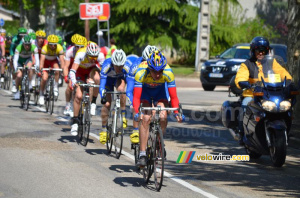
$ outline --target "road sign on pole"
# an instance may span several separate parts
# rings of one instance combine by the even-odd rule
[[[80,3],[79,14],[80,12],[80,19],[84,20],[97,19],[100,21],[108,21],[110,17],[110,4],[108,3]]]
[[[3,19],[1,17],[0,22],[0,26],[4,26],[5,23]]]

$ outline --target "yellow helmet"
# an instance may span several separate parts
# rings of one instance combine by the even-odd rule
[[[53,44],[58,43],[59,39],[58,36],[51,34],[53,35],[49,35],[47,38],[48,42],[51,43],[55,43]]]
[[[86,38],[82,36],[79,36],[75,38],[74,43],[75,45],[80,46],[86,46],[87,42],[87,39]]]
[[[77,42],[78,37],[80,37],[82,36],[78,34],[74,34],[71,38],[71,42],[75,44],[76,40]]]
[[[46,37],[46,33],[42,30],[39,30],[35,33],[36,37],[41,37],[45,38]]]

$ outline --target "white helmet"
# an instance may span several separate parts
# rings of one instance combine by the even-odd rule
[[[153,51],[155,51],[159,49],[155,46],[153,46],[147,45],[143,51],[142,54],[143,59],[146,60],[150,57],[148,56],[151,55]]]
[[[125,52],[121,49],[118,50],[117,48],[113,53],[111,58],[112,62],[112,64],[118,66],[122,66],[124,65],[126,60],[126,56]]]
[[[91,41],[91,43],[87,45],[86,52],[87,55],[90,56],[94,56],[94,57],[99,55],[100,51],[100,49],[99,47],[96,43],[92,43]]]

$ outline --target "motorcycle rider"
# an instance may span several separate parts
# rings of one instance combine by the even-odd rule
[[[241,106],[244,111],[240,111],[239,120],[239,125],[240,145],[243,145],[242,139],[244,134],[243,122],[243,118],[247,105],[253,98],[253,94],[251,89],[251,84],[254,84],[259,81],[263,78],[268,83],[268,71],[272,71],[275,74],[279,74],[282,81],[286,76],[286,79],[291,81],[292,77],[284,67],[283,67],[274,59],[272,66],[272,68],[263,68],[263,65],[261,63],[265,56],[269,54],[270,48],[268,39],[258,36],[251,41],[250,45],[250,49],[251,57],[243,63],[241,65],[236,75],[235,82],[236,86],[240,89],[245,89],[243,92],[243,98]]]

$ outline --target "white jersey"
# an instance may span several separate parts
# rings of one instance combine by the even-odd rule
[[[96,63],[90,63],[86,54],[86,48],[82,48],[78,50],[75,57],[74,62],[75,63],[80,65],[78,66],[84,69],[90,69],[88,68],[95,66],[97,63],[98,62],[101,66],[102,64],[105,59],[104,55],[101,51],[98,56],[97,61]]]

